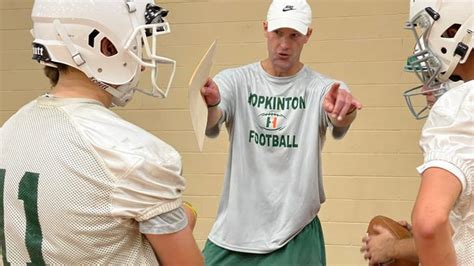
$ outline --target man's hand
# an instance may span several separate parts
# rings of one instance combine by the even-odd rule
[[[330,117],[332,121],[343,121],[345,117],[353,112],[357,109],[362,109],[362,104],[356,100],[348,90],[344,89],[340,89],[340,83],[334,83],[326,95],[324,101],[324,109]]]
[[[204,98],[208,107],[212,107],[217,106],[220,102],[221,99],[220,96],[219,90],[217,84],[210,78],[208,78],[208,79],[201,90],[201,94]]]
[[[394,236],[386,229],[380,226],[374,226],[374,231],[378,234],[367,236],[362,239],[362,245],[360,251],[364,254],[364,259],[369,260],[369,264],[371,265],[379,263],[383,263],[392,260],[391,252],[394,248],[394,245],[396,240]]]
[[[208,79],[201,90],[201,94],[204,98],[208,108],[208,115],[206,129],[206,136],[217,136],[219,133],[219,128],[216,126],[223,115],[222,109],[216,107],[220,104],[221,98],[218,86],[212,79],[213,78],[208,78]]]

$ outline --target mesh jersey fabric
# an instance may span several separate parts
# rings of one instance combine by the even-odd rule
[[[4,259],[16,264],[43,259],[46,264],[102,264],[157,265],[158,261],[148,241],[138,230],[138,223],[181,206],[180,196],[184,188],[184,180],[180,175],[181,167],[179,154],[165,143],[141,129],[127,122],[95,101],[86,99],[62,99],[43,96],[23,107],[3,125],[0,143],[0,167],[3,171],[3,183]],[[39,225],[35,228],[31,218],[36,216]],[[37,178],[37,186],[33,183],[35,174]]]
[[[314,219],[325,199],[323,186],[321,152],[325,139],[327,128],[332,126],[322,104],[326,93],[335,81],[316,72],[305,66],[295,75],[286,77],[275,77],[267,73],[258,62],[251,64],[222,71],[214,79],[221,93],[221,108],[230,139],[229,155],[222,194],[216,220],[208,238],[216,245],[233,251],[262,254],[269,253],[282,247],[292,239],[308,224]],[[331,133],[336,137],[342,137],[349,128],[334,128]],[[341,88],[348,88],[345,84],[341,82]],[[216,131],[206,133],[212,136]]]
[[[457,257],[457,264],[469,266],[474,265],[474,151],[474,81],[470,81],[450,90],[437,101],[433,107],[423,129],[420,141],[420,145],[424,153],[424,163],[417,169],[421,173],[431,167],[443,168],[456,176],[462,185],[462,190],[450,214],[450,220],[454,230],[453,241]]]

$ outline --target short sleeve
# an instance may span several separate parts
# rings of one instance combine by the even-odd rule
[[[174,233],[180,231],[186,227],[188,223],[187,217],[184,210],[181,206],[180,208],[161,214],[139,223],[139,231],[143,234],[167,234]]]
[[[72,116],[74,122],[84,138],[95,152],[96,158],[111,179],[102,182],[111,182],[103,185],[111,188],[107,191],[110,204],[110,215],[120,220],[128,220],[143,221],[181,207],[181,196],[185,188],[185,181],[181,174],[182,168],[180,155],[175,149],[157,137],[145,130],[120,118],[117,114],[98,105],[89,106],[79,112],[75,105],[70,105],[66,111]]]
[[[221,118],[218,122],[215,128],[209,129],[206,132],[206,136],[213,137],[218,135],[220,131],[220,128],[224,122],[231,123],[235,112],[235,89],[236,85],[235,74],[235,70],[231,69],[227,69],[220,72],[214,77],[214,81],[217,85],[219,89],[221,100],[218,106],[221,110],[223,114]]]
[[[463,186],[464,193],[472,194],[474,167],[474,103],[474,94],[468,90],[461,88],[456,88],[442,96],[433,107],[426,123],[423,129],[420,141],[420,146],[424,153],[424,164],[417,168],[420,174],[430,167],[435,167],[442,168],[450,172],[458,178]]]
[[[134,166],[129,173],[118,181],[112,195],[112,214],[117,217],[132,218],[140,222],[175,209],[181,206],[181,195],[185,188],[184,178],[180,176],[179,172],[173,170],[162,166],[155,161],[141,157],[137,157]]]
[[[218,85],[221,97],[221,102],[218,106],[224,111],[225,117],[225,122],[228,122],[231,117],[233,117],[235,106],[235,89],[236,85],[235,74],[235,70],[231,69],[228,69],[221,72],[215,76],[214,80],[216,83]]]

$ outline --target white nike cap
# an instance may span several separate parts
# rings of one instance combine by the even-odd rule
[[[269,8],[267,15],[268,31],[273,31],[280,28],[291,28],[298,31],[304,35],[306,35],[312,20],[312,12],[310,7],[306,0],[273,0]]]

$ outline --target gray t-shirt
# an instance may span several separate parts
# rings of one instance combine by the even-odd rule
[[[325,199],[322,180],[321,165],[321,151],[324,141],[327,127],[332,126],[329,119],[322,106],[324,96],[334,81],[304,66],[295,76],[285,77],[274,77],[265,72],[258,62],[238,68],[225,70],[214,77],[221,94],[221,102],[219,106],[224,114],[220,122],[225,122],[230,136],[230,149],[223,191],[216,221],[209,236],[210,240],[217,245],[230,250],[251,253],[269,253],[283,246],[289,241],[314,219]],[[333,131],[333,137],[342,137],[348,128],[339,128]],[[212,136],[218,131],[210,129],[207,136]],[[341,83],[341,88],[347,88],[346,84]]]

